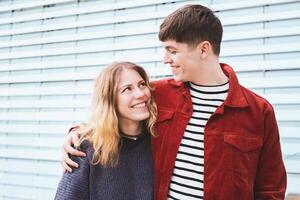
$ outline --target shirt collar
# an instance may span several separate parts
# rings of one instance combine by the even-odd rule
[[[243,92],[242,87],[239,83],[236,75],[234,71],[229,65],[222,63],[220,63],[221,68],[226,76],[229,78],[229,88],[227,97],[224,102],[224,105],[231,107],[247,107],[248,105],[247,99],[246,98]],[[173,78],[168,80],[169,84],[170,84],[176,87],[181,88],[184,90],[188,90],[188,86],[187,83],[183,82],[176,82]]]

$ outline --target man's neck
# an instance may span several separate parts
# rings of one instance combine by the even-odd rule
[[[219,60],[215,59],[213,59],[203,64],[203,66],[198,69],[200,69],[197,74],[195,72],[195,77],[190,81],[198,85],[219,85],[228,82],[228,78],[224,73],[220,65]]]

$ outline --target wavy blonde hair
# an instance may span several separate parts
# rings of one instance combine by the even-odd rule
[[[138,65],[130,62],[114,62],[105,68],[98,76],[95,82],[93,98],[90,121],[87,123],[82,123],[78,131],[80,135],[79,145],[80,144],[87,139],[92,145],[94,149],[93,164],[99,164],[105,167],[108,166],[114,167],[118,164],[120,136],[118,115],[116,98],[117,96],[117,90],[121,72],[125,68],[135,70],[144,80],[151,91],[154,90],[150,84],[149,79],[144,69]],[[150,102],[148,105],[150,116],[144,122],[148,132],[154,136],[154,125],[157,115],[157,108],[152,96],[151,94]]]

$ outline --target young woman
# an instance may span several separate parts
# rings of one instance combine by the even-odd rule
[[[62,200],[110,199],[119,200],[153,200],[153,167],[150,143],[150,134],[154,135],[153,128],[156,118],[157,109],[151,96],[149,80],[143,68],[133,63],[127,62],[117,62],[110,65],[103,70],[97,78],[95,85],[91,118],[89,122],[81,125],[77,130],[80,134],[80,149],[86,153],[87,157],[81,158],[73,156],[72,159],[78,163],[80,167],[71,173],[64,173],[58,187],[55,199]]]

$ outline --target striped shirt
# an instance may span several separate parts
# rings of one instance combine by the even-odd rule
[[[168,199],[183,200],[196,200],[203,199],[204,179],[204,128],[209,118],[224,101],[228,93],[229,82],[225,83],[225,84],[213,86],[203,86],[190,83],[189,87],[192,100],[193,112],[185,131],[178,151],[172,176],[169,188]]]

